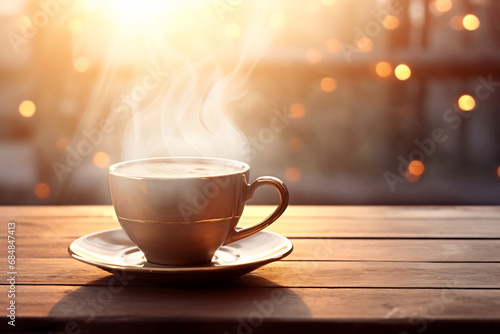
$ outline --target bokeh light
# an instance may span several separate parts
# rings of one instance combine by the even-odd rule
[[[422,175],[423,174],[425,170],[425,166],[424,165],[421,161],[417,160],[412,160],[414,161],[411,161],[408,167],[408,172],[413,175],[418,176]]]
[[[291,183],[295,183],[299,181],[301,178],[302,174],[300,169],[296,167],[287,167],[285,171],[285,177],[287,181]]]
[[[473,31],[478,29],[480,25],[480,21],[479,21],[478,17],[472,14],[467,14],[469,15],[465,15],[462,21],[462,23],[465,29],[469,31]]]
[[[41,182],[41,183],[36,184],[33,190],[33,192],[37,198],[41,199],[45,199],[49,197],[51,190],[49,185],[45,183]]]
[[[35,103],[29,100],[23,100],[19,105],[18,110],[21,116],[26,117],[28,118],[33,116],[34,115],[36,111],[36,107]]]
[[[87,57],[83,56],[78,56],[80,57],[76,57],[73,62],[74,69],[78,72],[86,72],[90,67],[90,61]]]
[[[100,152],[96,152],[93,157],[93,161],[94,165],[100,168],[106,168],[108,165],[109,167],[110,159],[109,155],[105,152],[99,151]]]
[[[289,111],[290,115],[294,118],[301,118],[305,116],[306,112],[305,106],[303,104],[299,103],[295,103],[291,105],[290,104]]]
[[[326,92],[332,92],[336,89],[337,85],[336,81],[332,78],[330,77],[326,77],[321,80],[321,89]]]
[[[476,106],[476,102],[474,98],[472,96],[465,94],[461,96],[460,96],[458,100],[458,105],[461,110],[465,111],[469,111],[473,110]]]
[[[444,13],[449,11],[452,9],[453,5],[451,0],[437,0],[433,2],[433,5],[436,10],[441,13]]]
[[[357,48],[362,52],[367,53],[372,51],[374,46],[373,41],[369,38],[365,37],[361,37],[363,38],[358,39],[356,43]]]
[[[397,29],[399,26],[399,20],[396,16],[392,15],[388,15],[386,16],[385,16],[382,22],[384,27],[387,29],[392,30]]]
[[[392,71],[392,67],[389,63],[384,61],[377,62],[375,70],[378,76],[383,77],[387,77],[391,75]]]
[[[411,76],[411,70],[409,66],[405,64],[399,64],[395,69],[394,71],[396,78],[403,81],[409,79]]]
[[[113,161],[127,156],[157,154],[156,143],[160,146],[173,134],[181,133],[192,143],[217,150],[219,142],[230,143],[253,139],[267,123],[275,109],[285,113],[283,121],[292,120],[256,158],[269,164],[269,168],[293,180],[317,182],[317,196],[303,201],[327,201],[338,195],[334,190],[324,199],[323,183],[335,181],[335,177],[372,177],[372,161],[379,166],[395,166],[393,172],[412,182],[438,182],[442,176],[446,186],[481,171],[479,182],[500,181],[500,162],[474,155],[474,147],[484,143],[489,152],[497,152],[497,142],[480,138],[493,138],[494,124],[485,115],[496,108],[493,89],[483,81],[495,86],[494,57],[497,40],[492,32],[495,26],[493,0],[471,0],[469,5],[450,0],[408,1],[398,12],[386,9],[391,0],[364,1],[362,5],[340,0],[315,0],[304,5],[284,1],[253,10],[253,1],[233,7],[239,1],[225,1],[221,18],[211,1],[199,14],[200,5],[177,5],[180,9],[150,21],[145,29],[123,30],[117,23],[117,16],[145,18],[152,14],[150,9],[139,10],[147,3],[141,0],[79,0],[75,6],[64,7],[43,27],[34,15],[40,8],[22,0],[27,5],[5,18],[5,31],[24,38],[17,46],[21,52],[5,52],[4,151],[35,166],[17,171],[20,187],[3,196],[5,202],[26,202],[47,196],[52,203],[65,202],[63,188],[50,168],[56,158],[63,164],[78,150],[88,152],[67,177],[67,184],[99,184],[99,177]],[[460,125],[461,116],[472,115],[474,126],[448,137],[449,145],[440,145],[435,168],[429,161],[411,161],[424,158],[412,154],[408,166],[396,171],[396,160],[402,148],[413,147],[415,135],[432,132],[437,124],[419,121],[432,113],[435,106],[453,107],[457,115],[445,115],[452,125]],[[387,192],[384,201],[421,200],[422,193],[406,194],[404,186],[394,194]],[[452,166],[455,147],[463,147],[464,165],[451,170],[437,166]],[[190,119],[204,123],[211,132],[225,139],[211,141],[212,133],[204,140],[204,128],[190,127]],[[172,110],[193,110],[203,108],[203,117],[177,117]],[[133,142],[128,117],[137,125],[137,148],[122,144],[122,139]],[[99,129],[104,123],[109,134],[88,139],[86,129]],[[101,201],[81,192],[72,195],[75,201]],[[228,118],[207,122],[211,109]],[[373,187],[364,198],[377,201],[377,188]],[[451,186],[429,197],[429,201],[446,195]],[[170,145],[181,153],[190,149],[187,145]],[[149,116],[150,110],[162,110],[163,118]],[[5,171],[5,183],[17,182]],[[340,162],[336,158],[347,155],[354,157]],[[152,1],[156,3],[184,3],[180,1]],[[158,34],[148,35],[153,24]],[[447,178],[447,173],[456,173],[457,179]],[[356,150],[341,144],[348,140]],[[220,130],[226,124],[237,129]],[[434,116],[442,119],[444,109]],[[238,149],[235,158],[246,153]],[[486,165],[475,169],[474,162]],[[488,201],[471,196],[473,201]],[[5,160],[17,161],[4,154]],[[157,100],[166,102],[156,107]]]

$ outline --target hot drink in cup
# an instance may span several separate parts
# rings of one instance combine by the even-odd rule
[[[272,177],[260,177],[248,184],[250,168],[246,163],[231,160],[212,158],[184,158],[157,158],[129,161],[116,164],[109,168],[109,178],[112,200],[120,224],[128,236],[143,252],[149,262],[165,265],[192,265],[210,262],[214,254],[221,246],[244,238],[256,233],[273,223],[286,209],[289,197],[287,189],[279,179]],[[262,222],[248,228],[236,229],[246,201],[250,199],[257,188],[264,185],[269,185],[277,189],[280,196],[280,202],[274,212]]]

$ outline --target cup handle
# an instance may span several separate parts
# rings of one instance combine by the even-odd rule
[[[288,205],[289,199],[289,193],[287,188],[283,182],[277,178],[268,176],[264,176],[258,178],[248,186],[245,201],[248,201],[253,195],[257,188],[267,185],[271,186],[277,189],[280,197],[280,202],[274,212],[261,222],[255,225],[237,230],[235,230],[231,236],[227,239],[224,245],[246,238],[262,230],[267,227],[279,218],[284,212]]]

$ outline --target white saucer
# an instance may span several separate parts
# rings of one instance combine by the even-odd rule
[[[282,259],[291,253],[293,249],[293,245],[289,239],[278,234],[266,231],[261,231],[247,238],[221,247],[216,253],[211,263],[193,266],[165,266],[149,263],[145,258],[143,253],[135,246],[122,229],[114,229],[90,234],[79,238],[72,242],[68,249],[69,254],[75,259],[98,267],[113,273],[123,271],[138,280],[159,283],[195,281],[211,281],[236,277],[254,270],[268,263]]]

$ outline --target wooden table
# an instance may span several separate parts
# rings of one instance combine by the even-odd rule
[[[76,238],[93,232],[119,227],[111,206],[15,207],[0,207],[2,250],[1,308],[3,313],[0,328],[1,332],[92,333],[177,333],[182,332],[205,333],[347,333],[500,333],[500,207],[473,207],[301,206],[290,207],[282,218],[268,229],[291,239],[295,247],[293,253],[283,260],[269,264],[237,279],[219,286],[198,286],[186,287],[156,286],[113,276],[102,270],[68,257],[67,247]],[[7,298],[10,286],[7,263],[7,223],[15,221],[15,298]],[[242,224],[251,224],[272,210],[269,206],[251,206],[246,209]],[[9,300],[15,300],[15,327],[8,325]]]

